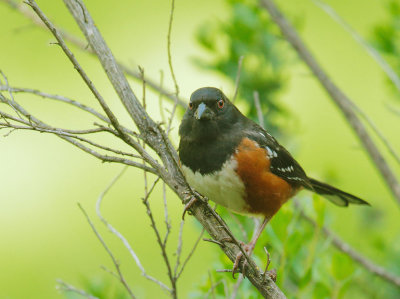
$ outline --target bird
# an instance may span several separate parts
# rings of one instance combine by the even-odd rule
[[[242,114],[236,106],[218,88],[210,87],[204,87],[193,91],[179,128],[180,140],[178,150],[179,158],[182,171],[189,185],[213,202],[239,214],[263,216],[264,220],[251,241],[244,250],[251,251],[266,225],[285,203],[303,189],[316,193],[327,199],[337,206],[346,207],[350,204],[369,205],[365,200],[323,182],[309,177],[300,165],[286,149],[269,133],[256,123]],[[234,270],[239,262],[241,255],[240,252],[235,262]]]

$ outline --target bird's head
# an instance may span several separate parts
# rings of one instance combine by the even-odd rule
[[[187,138],[199,142],[215,139],[219,135],[229,132],[237,121],[240,119],[240,113],[237,109],[222,92],[221,90],[211,87],[206,87],[195,90],[192,94],[188,106],[181,123],[179,130],[180,138]]]

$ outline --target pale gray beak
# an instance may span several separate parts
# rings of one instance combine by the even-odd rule
[[[195,113],[195,118],[198,120],[200,120],[203,114],[206,110],[207,106],[203,103],[201,103],[198,107]]]

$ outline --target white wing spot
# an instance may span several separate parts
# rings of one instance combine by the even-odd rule
[[[273,153],[271,149],[267,146],[266,145],[267,152],[269,157],[273,157]]]

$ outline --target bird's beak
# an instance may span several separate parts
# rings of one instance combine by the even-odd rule
[[[195,113],[195,117],[197,120],[204,119],[210,119],[213,113],[212,112],[204,103],[201,103],[198,107]]]

